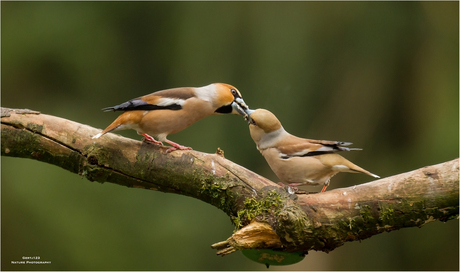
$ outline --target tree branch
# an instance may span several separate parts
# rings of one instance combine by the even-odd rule
[[[454,160],[356,186],[332,190],[324,193],[291,195],[278,185],[224,158],[220,153],[208,154],[196,151],[177,151],[166,153],[166,148],[126,138],[110,133],[96,140],[90,138],[101,130],[68,120],[28,110],[14,110],[2,108],[1,129],[1,155],[33,159],[53,164],[78,174],[92,181],[116,183],[125,186],[155,190],[191,196],[218,207],[229,215],[238,230],[226,241],[213,245],[221,255],[249,248],[270,248],[290,252],[306,252],[313,250],[329,252],[347,241],[361,240],[380,233],[407,227],[419,227],[436,220],[446,221],[459,216],[459,159]]]

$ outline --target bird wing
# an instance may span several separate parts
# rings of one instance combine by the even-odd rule
[[[286,159],[292,157],[298,157],[313,156],[325,154],[329,154],[338,152],[343,151],[362,150],[358,148],[351,148],[345,147],[352,144],[348,142],[330,141],[326,140],[318,140],[304,139],[295,137],[295,139],[290,143],[286,143],[279,146],[277,148],[280,153],[280,157]]]
[[[121,111],[144,110],[162,110],[160,109],[178,110],[182,109],[182,105],[184,104],[186,100],[191,98],[196,97],[195,93],[193,88],[175,88],[166,90],[158,91],[151,94],[130,100],[119,105],[102,109],[104,111]]]

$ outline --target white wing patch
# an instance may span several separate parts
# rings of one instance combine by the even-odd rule
[[[162,97],[164,98],[160,98],[158,103],[155,104],[158,106],[162,106],[166,107],[172,105],[180,105],[182,106],[184,104],[185,100],[177,98],[168,98]]]
[[[329,152],[334,151],[334,148],[329,146],[323,146],[315,150],[317,152]],[[340,150],[335,150],[338,151]]]
[[[303,150],[290,154],[292,156],[303,156],[309,153],[311,151],[308,149],[303,149]]]
[[[285,154],[280,152],[279,155],[279,157],[285,159],[289,159],[291,157],[301,157],[309,153],[309,150],[308,149],[304,149],[304,150],[297,152],[289,154]]]

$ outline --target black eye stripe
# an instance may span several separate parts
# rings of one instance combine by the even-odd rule
[[[230,89],[231,92],[233,96],[238,97],[240,97],[240,94],[239,96],[238,91],[232,88],[233,89]]]

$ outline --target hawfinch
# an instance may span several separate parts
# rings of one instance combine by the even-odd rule
[[[298,185],[324,185],[321,192],[325,191],[332,177],[339,172],[364,173],[373,177],[378,178],[380,177],[367,171],[349,161],[335,152],[343,151],[358,150],[360,149],[344,147],[352,144],[347,142],[305,139],[294,136],[285,131],[280,122],[274,114],[267,110],[263,109],[247,110],[250,135],[256,144],[258,149],[265,158],[270,167],[282,182],[287,184],[296,190]]]
[[[237,114],[245,116],[248,108],[241,96],[240,92],[234,87],[230,85],[221,83],[216,83],[201,87],[190,87],[176,88],[159,91],[137,98],[131,100],[116,106],[105,108],[102,111],[124,111],[116,120],[100,133],[92,137],[94,139],[98,138],[108,132],[117,130],[130,129],[136,130],[138,134],[144,136],[144,140],[161,146],[165,142],[173,146],[166,151],[170,152],[177,149],[184,150],[190,150],[191,148],[180,145],[167,139],[168,135],[181,131],[199,120],[210,115],[217,114]],[[153,138],[157,137],[158,141]]]

